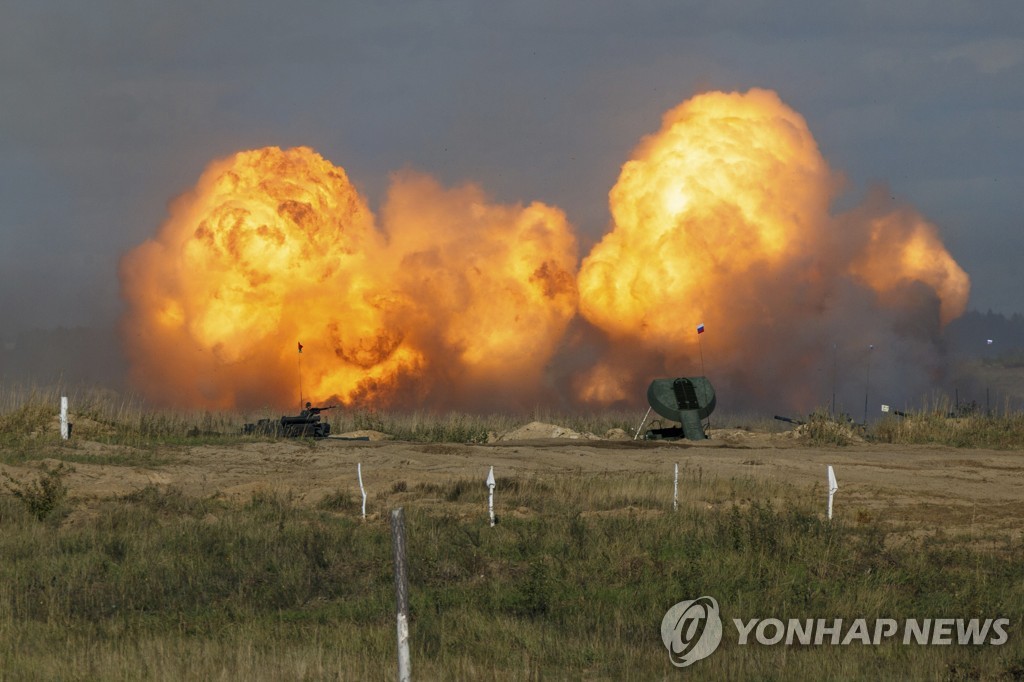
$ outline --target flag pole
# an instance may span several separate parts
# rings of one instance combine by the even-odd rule
[[[300,410],[304,409],[303,394],[301,374],[301,361],[303,345],[298,341],[298,356],[297,360],[298,370],[298,379],[300,399]]]
[[[701,375],[706,376],[704,367],[704,363],[702,347],[702,341],[701,336],[705,329],[704,323],[699,323],[697,327],[698,342],[700,358],[701,370]]]
[[[701,376],[706,377],[703,354],[702,341],[701,337],[705,330],[705,326],[704,323],[699,323],[696,328],[697,332],[701,369]],[[710,413],[707,418],[707,429],[710,430],[711,426]]]
[[[702,341],[700,335],[698,335],[698,340],[700,357],[701,369],[701,375],[706,377],[704,366],[704,362],[702,348]]]

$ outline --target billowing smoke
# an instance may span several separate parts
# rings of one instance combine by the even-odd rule
[[[579,280],[581,314],[612,341],[591,370],[576,379],[579,395],[605,402],[624,399],[640,390],[645,378],[634,371],[640,357],[647,375],[709,374],[729,405],[808,409],[830,403],[832,385],[867,387],[874,363],[876,393],[893,402],[916,398],[934,381],[939,362],[937,341],[942,324],[963,313],[969,290],[968,279],[939,242],[935,228],[909,208],[885,204],[877,193],[858,209],[835,217],[828,212],[841,184],[825,162],[803,118],[768,91],[753,90],[745,94],[705,93],[666,113],[661,130],[641,142],[610,194],[613,228],[582,262]],[[705,324],[705,336],[696,335],[697,324]]]
[[[638,403],[650,378],[708,373],[718,389],[722,406],[809,409],[827,402],[831,386],[861,386],[870,372],[875,390],[897,404],[932,385],[941,367],[938,339],[942,325],[964,311],[969,280],[944,249],[933,227],[909,207],[893,205],[881,192],[842,216],[828,213],[841,184],[822,157],[803,119],[767,90],[743,94],[709,93],[695,97],[666,114],[661,130],[641,142],[611,192],[612,228],[578,267],[577,240],[563,212],[549,205],[495,205],[478,186],[444,188],[428,176],[407,171],[395,175],[378,221],[343,172],[308,148],[251,150],[211,164],[192,191],[175,201],[157,236],[124,256],[121,274],[127,309],[122,326],[134,384],[152,400],[165,404],[212,407],[294,405],[300,380],[305,397],[360,405],[484,409]],[[697,339],[696,324],[704,323],[708,332]]]

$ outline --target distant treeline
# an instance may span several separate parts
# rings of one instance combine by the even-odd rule
[[[1024,315],[1017,313],[1007,316],[989,310],[985,313],[970,311],[950,323],[944,331],[944,337],[947,352],[956,356],[979,357],[992,359],[1009,356],[1019,356],[1024,349]]]

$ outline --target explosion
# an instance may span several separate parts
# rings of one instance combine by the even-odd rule
[[[129,311],[122,322],[134,381],[156,403],[216,407],[294,404],[299,381],[307,398],[373,405],[416,405],[427,398],[443,404],[496,404],[493,381],[512,375],[506,383],[536,390],[543,370],[576,309],[577,244],[561,211],[538,203],[526,207],[490,205],[480,189],[470,186],[446,192],[428,178],[409,174],[397,176],[384,210],[388,231],[377,230],[372,214],[345,174],[308,148],[267,149],[240,153],[211,165],[191,192],[175,201],[157,236],[123,257],[121,277]]]
[[[941,325],[963,312],[969,281],[941,244],[936,229],[911,208],[886,202],[878,192],[853,211],[833,217],[828,211],[842,184],[825,162],[803,118],[768,90],[697,95],[666,114],[660,131],[642,140],[609,196],[613,225],[578,268],[577,241],[563,212],[549,205],[497,205],[475,184],[446,189],[427,175],[407,171],[394,175],[378,221],[344,172],[308,148],[250,150],[210,164],[193,190],[176,200],[157,236],[124,256],[120,273],[127,310],[122,325],[134,384],[156,403],[217,408],[294,405],[299,381],[307,399],[373,406],[490,409],[638,402],[649,379],[707,372],[732,406],[777,405],[807,409],[824,403],[822,367],[835,363],[842,342],[845,362],[861,362],[868,344],[888,348],[880,373],[905,391],[931,382],[939,360],[937,340]],[[693,331],[698,323],[707,323],[706,349]]]
[[[642,348],[647,375],[702,373],[696,324],[705,323],[714,333],[712,375],[738,397],[737,403],[786,405],[809,409],[825,403],[821,367],[835,364],[834,343],[854,341],[862,348],[888,343],[888,383],[927,383],[940,325],[963,313],[969,289],[968,278],[944,249],[933,227],[911,209],[871,205],[835,218],[827,212],[841,185],[821,155],[804,119],[769,91],[755,89],[747,93],[709,93],[697,96],[665,114],[661,131],[642,141],[609,195],[614,227],[583,261],[579,277],[581,315],[613,340],[603,359],[577,380],[577,394],[609,401],[624,399],[641,388],[628,366],[637,364],[635,350],[624,356],[621,348]],[[905,359],[924,372],[916,378],[896,369]],[[913,318],[920,323],[916,337],[899,328]]]

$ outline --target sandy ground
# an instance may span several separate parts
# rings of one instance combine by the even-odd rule
[[[905,522],[919,534],[953,532],[968,535],[1009,535],[1020,539],[1024,516],[1024,452],[958,449],[932,446],[898,446],[861,443],[844,447],[808,447],[790,434],[757,434],[736,430],[713,431],[709,442],[652,442],[598,439],[562,430],[561,437],[533,437],[551,426],[540,425],[486,445],[405,443],[386,440],[361,441],[332,438],[311,443],[300,441],[253,442],[222,446],[207,445],[158,453],[166,462],[151,466],[127,466],[76,462],[67,482],[72,496],[84,500],[128,494],[149,484],[173,485],[192,495],[247,499],[259,489],[290,494],[299,504],[312,504],[338,490],[358,493],[357,463],[362,463],[364,481],[369,493],[391,490],[395,483],[441,482],[478,477],[482,484],[491,465],[500,477],[609,472],[652,472],[664,474],[670,485],[673,466],[700,468],[703,476],[742,477],[784,482],[825,492],[826,465],[834,465],[840,489],[835,498],[837,514],[880,516],[895,524]],[[77,456],[115,455],[119,447],[77,439],[68,445]],[[30,478],[36,471],[34,464],[0,467],[16,479]]]

